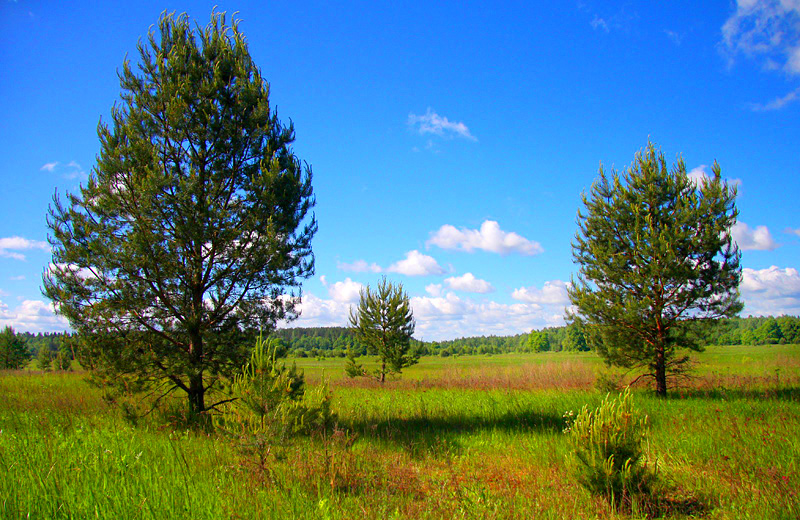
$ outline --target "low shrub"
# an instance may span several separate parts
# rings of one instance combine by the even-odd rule
[[[232,395],[231,401],[225,413],[214,417],[217,428],[237,438],[243,451],[255,457],[254,462],[260,471],[266,470],[270,458],[281,458],[280,451],[292,437],[330,431],[335,419],[330,407],[331,395],[325,382],[310,390],[306,388],[303,374],[297,370],[294,364],[290,367],[278,361],[279,345],[276,341],[267,341],[259,337],[248,362],[233,379],[230,390]]]
[[[585,405],[564,431],[570,436],[574,457],[574,469],[578,481],[593,494],[602,496],[616,506],[622,505],[629,507],[635,498],[650,495],[657,477],[657,468],[648,466],[644,456],[643,446],[646,442],[648,427],[648,418],[635,410],[630,390],[626,388],[616,399],[607,395],[598,408],[591,410]]]

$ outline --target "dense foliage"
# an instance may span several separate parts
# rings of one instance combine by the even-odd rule
[[[316,231],[316,220],[308,214],[314,204],[310,168],[293,154],[294,129],[281,123],[269,103],[269,87],[251,57],[237,21],[227,26],[224,14],[213,14],[206,28],[196,26],[184,15],[164,14],[146,42],[140,43],[138,71],[126,60],[120,73],[121,104],[113,109],[111,125],[100,123],[98,130],[101,147],[96,166],[86,186],[62,200],[56,196],[48,218],[54,265],[44,276],[44,290],[81,339],[82,360],[104,383],[183,390],[194,413],[206,410],[205,394],[239,369],[248,357],[254,332],[271,330],[277,321],[295,318],[301,281],[315,270],[310,242]]]
[[[582,196],[585,209],[578,213],[578,229],[573,246],[573,257],[580,270],[567,291],[576,310],[575,319],[586,326],[587,337],[595,350],[611,365],[640,369],[654,379],[657,393],[666,396],[668,376],[682,373],[687,357],[678,355],[680,349],[696,350],[700,348],[686,326],[692,321],[735,316],[743,308],[737,291],[741,276],[740,254],[730,232],[738,214],[735,205],[736,189],[722,180],[719,165],[713,164],[713,177],[697,183],[688,176],[684,162],[680,158],[670,171],[663,156],[651,142],[645,150],[636,154],[633,164],[621,175],[616,172],[606,175],[602,168],[589,193]]]
[[[24,366],[30,357],[29,351],[26,347],[25,341],[20,335],[16,334],[12,327],[6,326],[0,334],[0,369],[18,369]]]

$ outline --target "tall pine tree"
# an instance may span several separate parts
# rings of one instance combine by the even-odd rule
[[[277,320],[295,318],[301,280],[313,274],[314,264],[311,243],[317,224],[308,211],[314,206],[310,168],[293,154],[294,127],[282,125],[269,103],[269,86],[252,60],[237,21],[227,26],[224,14],[213,13],[209,25],[198,28],[184,15],[163,14],[156,29],[139,47],[138,71],[126,60],[120,73],[121,103],[112,109],[111,124],[99,124],[100,153],[87,185],[62,201],[56,196],[49,215],[54,268],[44,275],[44,290],[81,338],[79,358],[105,382],[151,387],[151,391],[184,391],[192,412],[202,412],[215,405],[206,403],[205,394],[241,367],[249,355],[249,340],[258,330],[269,331]]]
[[[669,171],[662,152],[649,142],[647,148],[636,155],[632,166],[622,176],[613,171],[609,178],[602,169],[589,194],[582,197],[586,209],[578,214],[578,230],[573,246],[573,256],[580,269],[568,293],[577,310],[576,319],[586,330],[588,340],[609,364],[645,369],[644,375],[654,377],[658,395],[666,396],[668,375],[680,373],[688,356],[676,357],[678,348],[701,349],[689,332],[688,322],[734,316],[743,308],[737,293],[741,276],[740,253],[731,236],[731,228],[736,223],[735,189],[722,180],[718,163],[713,164],[713,177],[697,182],[689,178],[682,159]]]

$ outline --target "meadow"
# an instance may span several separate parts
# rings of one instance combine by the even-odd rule
[[[261,459],[224,434],[188,429],[161,410],[133,425],[103,399],[102,391],[89,385],[81,372],[42,373],[31,370],[0,372],[0,516],[4,518],[304,518],[335,519],[412,518],[636,518],[646,516],[642,511],[617,511],[579,486],[570,471],[570,446],[564,433],[566,412],[597,405],[605,394],[594,387],[602,363],[593,353],[556,353],[426,358],[383,385],[368,379],[351,380],[343,376],[343,359],[298,359],[311,385],[328,380],[339,425],[331,433],[268,446],[268,457]],[[635,389],[635,405],[649,417],[648,461],[657,463],[664,486],[655,514],[663,518],[772,519],[800,518],[800,345],[711,347],[697,357],[696,377],[661,400],[645,387]]]

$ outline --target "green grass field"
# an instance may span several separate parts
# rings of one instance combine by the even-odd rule
[[[593,354],[546,353],[542,354],[424,358],[400,378],[381,385],[366,379],[354,381],[343,377],[343,360],[297,360],[312,384],[324,377],[329,380],[340,425],[332,435],[274,447],[264,466],[227,437],[170,426],[163,414],[152,414],[133,428],[79,373],[3,372],[0,382],[0,518],[448,518],[621,518],[642,515],[612,511],[602,499],[591,496],[576,483],[568,467],[569,444],[564,433],[564,412],[598,404],[604,395],[594,389],[595,372],[603,365]],[[795,519],[800,512],[800,345],[757,347],[714,347],[697,356],[697,379],[660,400],[643,387],[635,391],[636,404],[650,419],[649,460],[657,463],[668,493],[661,509],[662,518],[728,518]]]

